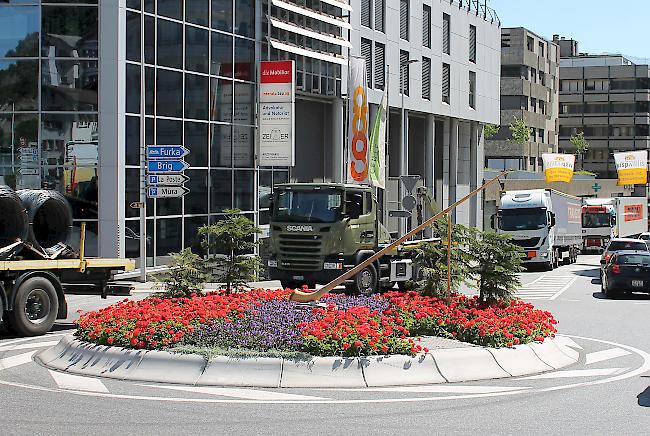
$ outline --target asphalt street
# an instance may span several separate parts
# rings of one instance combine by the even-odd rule
[[[559,321],[558,327],[563,341],[580,352],[580,361],[576,365],[536,376],[457,384],[373,389],[272,389],[198,388],[189,386],[131,382],[70,376],[45,369],[32,361],[33,354],[54,344],[64,334],[70,332],[77,310],[92,310],[125,297],[114,297],[104,300],[91,296],[69,296],[70,317],[46,336],[26,339],[0,336],[0,433],[5,434],[182,434],[201,433],[222,434],[341,434],[360,433],[403,434],[597,434],[635,435],[649,434],[650,427],[650,297],[636,294],[622,299],[606,300],[600,292],[597,256],[581,256],[576,264],[561,267],[553,272],[522,272],[521,298],[552,312]]]

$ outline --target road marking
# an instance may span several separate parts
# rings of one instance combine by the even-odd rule
[[[19,350],[37,348],[50,347],[55,345],[59,343],[59,341],[47,341],[45,342],[38,342],[22,344],[5,346],[0,347],[0,352],[7,351]]]
[[[160,385],[138,384],[142,386],[172,390],[223,396],[251,400],[259,400],[263,401],[274,400],[278,401],[297,400],[329,400],[326,398],[293,394],[280,393],[271,391],[265,391],[252,389],[236,388],[203,387],[195,386],[180,386]]]
[[[620,373],[629,368],[604,368],[602,369],[595,369],[575,370],[559,371],[546,373],[522,378],[524,380],[545,379],[562,378],[588,377],[614,375]]]
[[[561,336],[560,335],[556,336],[555,341],[558,345],[567,346],[572,348],[583,349],[583,347],[578,344],[570,338],[565,336]]]
[[[17,366],[32,362],[32,357],[37,351],[31,351],[26,353],[20,354],[2,359],[0,361],[0,370],[8,369]]]
[[[596,352],[588,353],[586,356],[586,365],[589,365],[595,363],[620,357],[631,354],[631,353],[627,351],[620,348],[612,348],[610,349]]]
[[[101,380],[93,378],[76,375],[50,370],[48,370],[51,376],[59,387],[63,389],[68,389],[92,392],[108,393],[108,390]]]
[[[0,341],[0,345],[6,346],[9,345],[31,341],[36,339],[32,337],[29,338],[26,338],[14,340],[6,341],[7,342]],[[64,333],[57,333],[53,334],[49,333],[43,336],[47,337],[45,338],[68,335],[70,332],[71,331]]]
[[[567,290],[577,281],[577,277],[574,277],[574,278],[555,294],[550,298],[550,300],[554,300]]]
[[[517,297],[528,300],[554,300],[573,285],[578,278],[574,276],[558,275],[543,275],[543,276],[529,283],[522,285],[520,289],[515,294]]]
[[[413,386],[378,387],[372,388],[325,388],[321,390],[360,392],[394,392],[417,393],[449,393],[468,394],[475,393],[479,394],[517,391],[531,389],[531,387],[520,387],[488,386],[466,386],[446,385]]]

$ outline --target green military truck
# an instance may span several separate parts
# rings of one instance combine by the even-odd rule
[[[370,187],[350,184],[314,183],[294,183],[275,186],[272,203],[269,230],[269,272],[271,280],[280,280],[283,286],[292,288],[305,284],[311,288],[318,284],[326,284],[373,255],[391,243],[390,234],[379,220],[377,202]],[[412,273],[409,243],[369,265],[344,284],[348,292],[368,295],[411,279]]]

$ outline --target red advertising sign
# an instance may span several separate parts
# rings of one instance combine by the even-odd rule
[[[263,61],[261,64],[261,84],[281,83],[288,84],[292,83],[294,74],[293,73],[293,61]]]
[[[643,219],[643,204],[636,204],[634,205],[628,205],[624,207],[624,220],[625,222],[641,220]]]

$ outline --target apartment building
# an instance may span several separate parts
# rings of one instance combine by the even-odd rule
[[[498,133],[486,141],[485,164],[486,168],[542,171],[542,153],[557,152],[558,148],[559,76],[559,46],[539,36],[526,28],[501,28],[500,127]],[[509,127],[516,119],[523,120],[531,130],[530,141],[523,144],[518,144],[511,141],[511,132]]]

